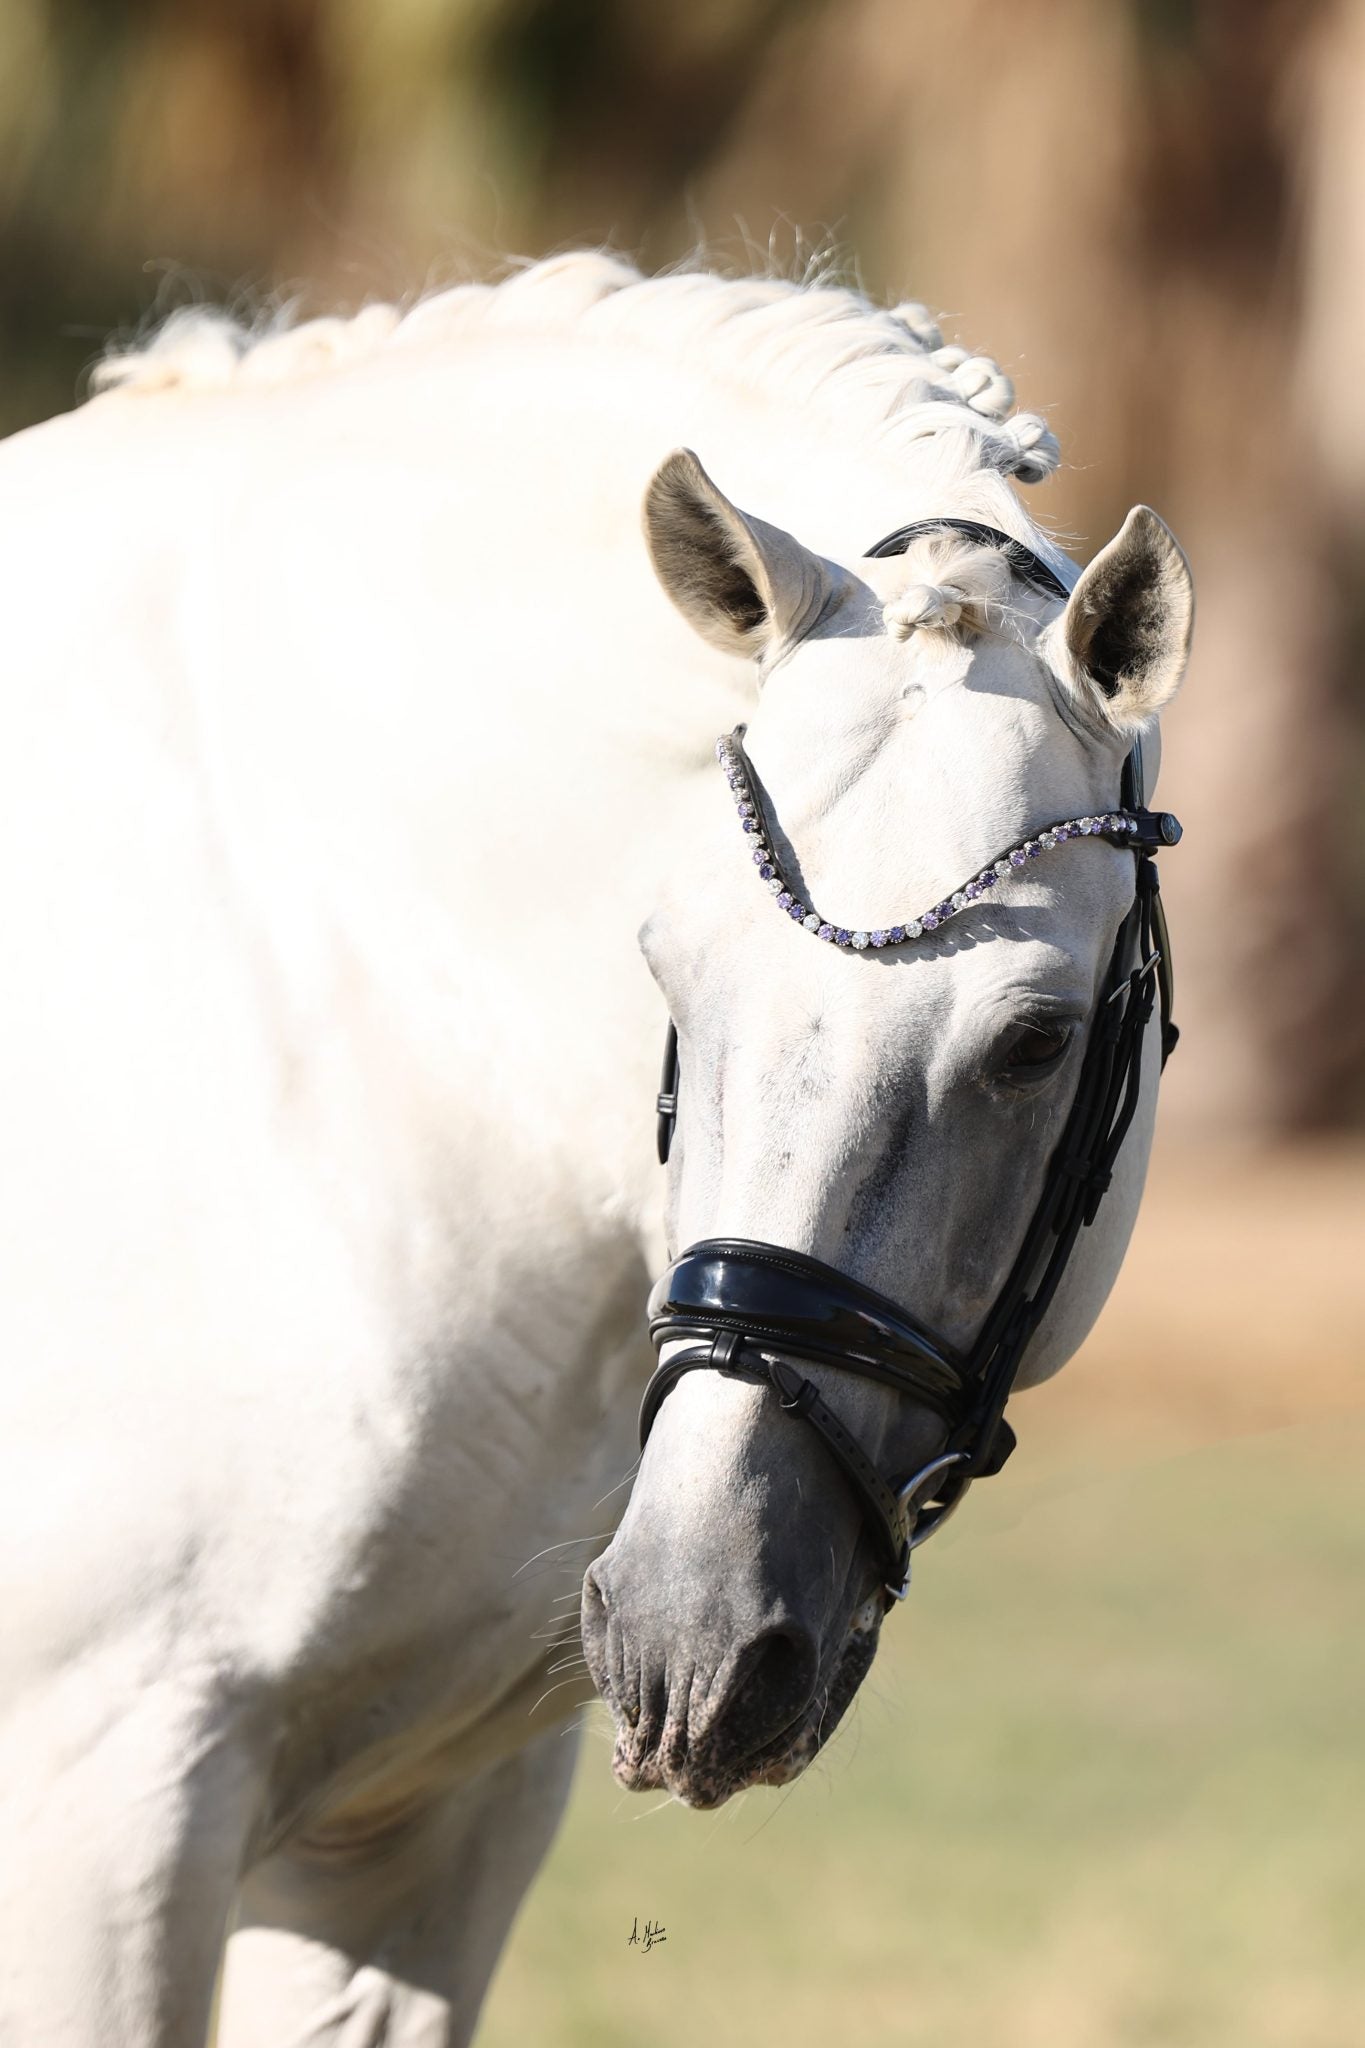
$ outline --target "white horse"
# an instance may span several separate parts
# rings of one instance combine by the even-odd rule
[[[967,1341],[1009,1262],[1065,1104],[1133,873],[1128,854],[1097,842],[1040,860],[898,972],[780,919],[743,856],[711,743],[739,721],[816,898],[869,923],[923,900],[1045,820],[1115,804],[1119,760],[1177,687],[1190,627],[1188,571],[1155,515],[1134,514],[1062,606],[1015,580],[1000,548],[931,537],[895,560],[861,561],[868,543],[907,519],[964,514],[1019,537],[1072,584],[1077,573],[1026,517],[1006,480],[1046,476],[1057,449],[990,362],[944,347],[919,308],[879,311],[850,291],[689,275],[650,281],[605,256],[574,255],[418,305],[254,338],[198,315],[106,367],[103,395],[3,450],[3,1219],[5,1653],[0,1708],[0,2041],[18,2048],[199,2048],[230,1926],[219,2036],[225,2048],[466,2042],[511,1916],[554,1831],[575,1753],[562,1724],[589,1691],[566,1598],[618,1515],[648,1356],[642,1305],[668,1246],[724,1230],[815,1253]],[[745,1782],[745,1718],[819,1684],[780,1617],[804,1576],[822,1665],[867,1618],[867,1546],[841,1476],[744,1382],[696,1372],[664,1404],[624,1529],[589,1585],[589,1637],[626,1734],[621,1773],[706,1799],[687,1740],[733,1723],[729,1783]],[[1111,1194],[1026,1362],[1036,1381],[1073,1351],[1111,1286],[1140,1196],[1155,1068]],[[685,1080],[666,1222],[651,1110],[665,1010],[679,1022]],[[846,1382],[833,1392],[872,1446],[934,1443],[935,1417]],[[669,1739],[642,1755],[642,1692],[668,1702]],[[753,1642],[779,1646],[746,1692]]]

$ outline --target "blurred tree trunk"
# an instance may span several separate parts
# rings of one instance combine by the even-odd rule
[[[1338,57],[1342,20],[1327,7],[1207,0],[1163,11],[1177,28],[1139,38],[1134,256],[1150,311],[1149,351],[1124,399],[1135,430],[1131,476],[1141,477],[1141,439],[1149,426],[1163,440],[1163,485],[1199,571],[1199,652],[1188,696],[1169,723],[1173,777],[1194,829],[1190,874],[1170,883],[1185,943],[1181,964],[1198,1048],[1174,1100],[1200,1124],[1273,1132],[1321,1125],[1339,1113],[1359,1041],[1350,994],[1353,937],[1347,868],[1351,729],[1342,676],[1357,613],[1334,541],[1319,433],[1306,431],[1301,378],[1306,221],[1320,195],[1301,169],[1322,79]]]

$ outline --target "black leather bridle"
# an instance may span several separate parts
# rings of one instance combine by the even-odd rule
[[[946,1520],[974,1480],[998,1473],[1016,1442],[1004,1412],[1024,1354],[1050,1306],[1081,1230],[1094,1221],[1138,1104],[1144,1034],[1159,1001],[1162,1065],[1176,1043],[1170,950],[1153,855],[1181,837],[1174,817],[1145,809],[1141,748],[1136,744],[1122,765],[1121,806],[1137,823],[1127,843],[1135,857],[1134,898],[1117,934],[1067,1121],[1047,1167],[1044,1186],[1011,1269],[970,1350],[958,1352],[888,1299],[812,1257],[749,1239],[713,1239],[691,1245],[662,1275],[649,1297],[649,1330],[661,1360],[647,1386],[639,1418],[642,1449],[664,1399],[685,1373],[708,1368],[771,1386],[784,1410],[815,1428],[852,1488],[880,1557],[888,1600],[905,1597],[912,1551]],[[940,1415],[948,1434],[943,1450],[899,1485],[888,1482],[794,1360],[835,1367],[902,1392]],[[903,526],[868,551],[870,558],[902,554],[912,539],[949,530],[1003,551],[1015,573],[1042,593],[1067,601],[1069,589],[1048,565],[1012,537],[976,522],[944,518]],[[676,1118],[679,1080],[677,1033],[670,1021],[658,1105],[658,1151],[666,1163]]]

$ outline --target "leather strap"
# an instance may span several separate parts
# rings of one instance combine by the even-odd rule
[[[882,1564],[887,1575],[902,1583],[909,1563],[905,1521],[896,1496],[833,1408],[822,1397],[817,1387],[785,1359],[765,1355],[737,1332],[727,1332],[709,1344],[672,1355],[653,1376],[641,1417],[642,1445],[666,1394],[690,1371],[708,1369],[766,1384],[777,1394],[783,1410],[809,1423],[818,1433],[842,1471],[878,1541]]]
[[[701,1241],[686,1251],[657,1281],[648,1304],[649,1329],[656,1348],[677,1337],[709,1337],[717,1330],[738,1329],[749,1344],[764,1345],[792,1357],[844,1367],[926,1402],[949,1421],[957,1417],[967,1382],[967,1362],[889,1299],[812,1257],[749,1239],[726,1238]]]
[[[911,523],[895,530],[866,551],[865,559],[886,558],[903,554],[912,540],[944,531],[957,533],[979,544],[997,549],[1004,553],[1014,573],[1045,595],[1067,602],[1071,593],[1056,571],[1022,543],[1000,530],[970,519],[951,517],[933,517]]]
[[[676,1027],[670,1017],[666,1035],[659,1093],[656,1100],[657,1118],[656,1144],[659,1164],[667,1165],[677,1114],[679,1065],[678,1058],[678,1039]]]

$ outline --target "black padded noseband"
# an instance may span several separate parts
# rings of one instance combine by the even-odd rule
[[[808,1256],[746,1239],[717,1239],[695,1245],[664,1274],[650,1297],[650,1331],[666,1326],[667,1336],[721,1334],[736,1330],[812,1362],[846,1366],[896,1390],[913,1394],[948,1417],[964,1386],[965,1362],[885,1297]],[[669,1386],[655,1381],[646,1396],[649,1420]]]
[[[950,1428],[963,1414],[969,1398],[969,1363],[885,1297],[814,1258],[749,1239],[716,1239],[695,1244],[659,1278],[649,1301],[649,1329],[656,1348],[679,1339],[695,1340],[663,1361],[647,1387],[639,1421],[643,1444],[666,1395],[686,1372],[707,1368],[769,1384],[786,1410],[815,1427],[859,1498],[888,1576],[904,1578],[906,1558],[905,1518],[897,1496],[814,1384],[795,1369],[792,1359],[831,1366],[880,1383],[932,1409]],[[1014,1438],[1002,1421],[997,1463],[1003,1463]]]
[[[1159,1002],[1162,1064],[1176,1043],[1170,953],[1154,854],[1181,837],[1175,819],[1146,810],[1140,745],[1123,765],[1120,802],[1135,824],[1124,846],[1134,857],[1134,899],[1119,929],[1089,1032],[1071,1110],[1047,1166],[1042,1191],[1002,1289],[965,1356],[890,1300],[812,1257],[752,1240],[720,1239],[695,1243],[661,1276],[649,1300],[649,1331],[661,1358],[641,1404],[640,1439],[643,1448],[664,1399],[686,1373],[707,1368],[769,1385],[784,1409],[815,1428],[848,1481],[878,1552],[889,1598],[904,1596],[911,1550],[946,1519],[973,1480],[997,1473],[1015,1445],[1004,1411],[1025,1352],[1049,1309],[1081,1230],[1094,1221],[1138,1105],[1145,1031]],[[946,1442],[938,1455],[899,1485],[887,1481],[795,1360],[869,1378],[929,1408],[943,1423]],[[874,557],[901,554],[912,539],[948,530],[1003,551],[1016,574],[1048,596],[1066,600],[1070,592],[1053,569],[1012,537],[972,521],[936,518],[900,528],[868,551]],[[660,1159],[667,1161],[677,1110],[679,1079],[677,1034],[670,1022],[658,1108]]]

